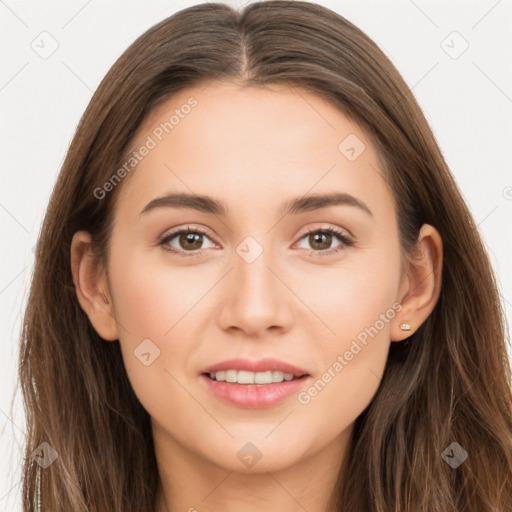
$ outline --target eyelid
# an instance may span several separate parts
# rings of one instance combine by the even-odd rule
[[[215,240],[215,237],[210,234],[206,228],[190,226],[192,225],[188,224],[185,226],[179,227],[172,229],[164,234],[158,237],[156,245],[160,245],[165,246],[169,240],[171,240],[180,234],[184,232],[189,232],[201,234],[211,240],[212,243],[219,245]],[[199,254],[206,249],[200,249],[195,251],[186,251],[180,250],[174,249],[170,249],[167,247],[163,247],[170,252],[182,254],[185,252],[188,252],[190,256]]]
[[[203,234],[211,238],[216,238],[211,235],[210,231],[206,228],[192,225],[188,223],[187,225],[175,227],[170,229],[170,230],[157,238],[161,240],[180,233],[181,232],[195,232]]]
[[[342,235],[353,242],[355,239],[351,232],[348,230],[332,224],[326,223],[318,223],[318,226],[310,227],[304,232],[300,235],[300,239],[306,235],[320,231],[326,232],[327,231],[331,231],[336,232],[340,235]]]

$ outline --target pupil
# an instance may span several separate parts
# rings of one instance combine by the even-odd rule
[[[318,233],[314,235],[313,236],[314,244],[318,243],[321,245],[322,242],[321,241],[317,241],[317,237],[326,237],[330,237],[332,235],[325,233]],[[329,243],[327,248],[330,246],[330,243]],[[330,242],[329,238],[328,238],[329,242]],[[324,246],[323,248],[325,248]]]
[[[201,243],[200,238],[201,240],[201,235],[197,233],[188,233],[184,235],[182,235],[186,244],[190,244],[193,245],[192,249],[199,248],[200,248]],[[196,242],[195,244],[194,246],[194,242]]]

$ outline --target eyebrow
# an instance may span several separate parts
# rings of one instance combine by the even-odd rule
[[[189,209],[221,216],[227,216],[228,210],[227,205],[223,202],[208,196],[185,193],[171,193],[164,196],[154,199],[147,204],[139,214],[140,215],[145,214],[155,209],[167,207],[170,208],[180,208]],[[328,194],[317,194],[305,196],[288,201],[282,204],[280,212],[282,216],[304,212],[332,206],[337,206],[342,205],[355,207],[372,216],[372,212],[364,202],[357,198],[347,193],[330,193]]]

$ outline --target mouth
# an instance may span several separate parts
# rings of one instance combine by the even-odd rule
[[[276,406],[297,394],[311,382],[312,378],[310,374],[297,371],[290,373],[279,370],[256,371],[229,369],[212,372],[204,372],[200,374],[201,381],[209,393],[224,403],[242,409],[266,409]]]
[[[221,382],[244,385],[265,386],[303,379],[309,376],[307,373],[299,374],[288,373],[280,371],[273,371],[269,370],[260,372],[255,372],[244,370],[229,369],[215,372],[208,372],[201,374],[209,379],[216,382]]]
[[[239,408],[250,409],[260,409],[272,407],[300,392],[313,378],[307,370],[284,361],[270,357],[265,357],[258,360],[254,360],[243,358],[236,358],[223,361],[202,369],[199,375],[202,383],[210,394],[225,403]]]

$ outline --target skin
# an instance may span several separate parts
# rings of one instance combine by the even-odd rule
[[[76,232],[71,247],[72,268],[78,300],[98,333],[107,341],[120,342],[127,372],[134,391],[152,419],[155,449],[161,479],[156,512],[197,510],[243,512],[265,510],[324,512],[347,449],[354,422],[374,397],[383,374],[390,343],[409,337],[431,313],[439,296],[442,259],[442,240],[433,226],[423,225],[417,242],[422,249],[415,263],[402,275],[395,205],[373,145],[366,132],[322,98],[308,91],[285,86],[243,88],[232,82],[216,82],[182,91],[152,112],[136,133],[134,147],[140,147],[155,127],[193,96],[199,102],[120,185],[108,268],[101,268],[88,251],[89,233]],[[293,396],[274,407],[252,411],[223,403],[206,388],[198,376],[204,367],[236,356],[254,359],[271,356],[307,369],[310,387],[347,351],[358,334],[378,320],[396,302],[403,307],[325,387],[305,405]],[[152,200],[172,191],[205,194],[227,203],[227,217],[186,209],[160,208],[143,215],[137,215]],[[353,206],[338,205],[281,217],[278,211],[284,201],[311,193],[347,192],[367,204],[373,216]],[[179,236],[167,243],[186,256],[169,253],[157,243],[160,237],[188,225],[208,232],[196,245],[180,245]],[[307,229],[333,227],[353,236],[356,245],[346,247],[335,235],[324,241],[305,235]],[[339,143],[353,133],[367,146],[353,162],[338,150]],[[160,349],[160,355],[147,367],[132,352],[147,337]],[[264,251],[250,264],[235,251],[247,235],[253,237]],[[236,454],[250,441],[263,456],[253,467],[245,467]],[[398,325],[407,320],[413,330],[403,332]],[[322,257],[317,254],[331,249],[342,250]],[[192,252],[201,253],[196,257],[185,257]]]

